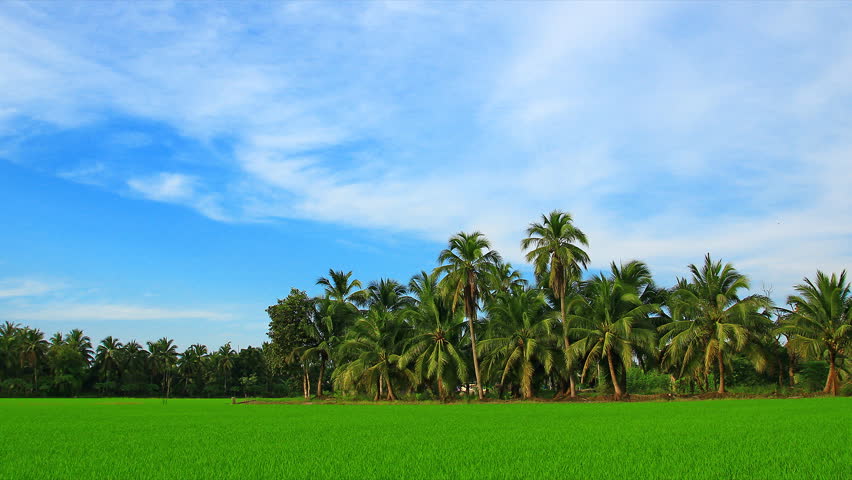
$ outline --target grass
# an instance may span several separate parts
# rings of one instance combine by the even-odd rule
[[[353,478],[471,478],[791,478],[852,478],[852,454],[848,443],[852,435],[852,398],[812,398],[780,400],[725,400],[655,403],[572,404],[544,403],[420,405],[230,405],[229,400],[172,399],[167,404],[151,399],[0,399],[0,479],[46,478]]]

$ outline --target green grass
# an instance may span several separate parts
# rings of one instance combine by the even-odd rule
[[[782,400],[725,400],[660,403],[561,404],[543,403],[425,405],[230,405],[228,400],[173,399],[166,404],[153,399],[0,399],[0,479],[44,478],[249,478],[455,478],[627,478],[773,478],[852,478],[852,398],[817,398]]]

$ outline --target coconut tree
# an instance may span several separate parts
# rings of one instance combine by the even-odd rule
[[[635,261],[621,267],[612,264],[612,276],[608,277],[602,273],[582,284],[582,296],[572,301],[568,308],[568,319],[572,322],[574,333],[579,338],[569,346],[568,353],[572,361],[583,359],[582,379],[592,367],[604,360],[613,386],[615,399],[620,400],[624,394],[616,370],[616,364],[620,364],[625,372],[633,364],[633,358],[639,350],[651,348],[656,338],[655,331],[648,317],[659,309],[659,305],[643,303],[637,285],[650,281],[650,274],[643,263]]]
[[[371,308],[381,308],[390,311],[396,311],[411,305],[414,301],[413,297],[408,296],[406,287],[395,280],[383,278],[379,280],[371,282],[366,291],[366,304]]]
[[[692,276],[691,280],[679,279],[670,298],[671,322],[659,327],[660,341],[664,365],[678,364],[682,373],[702,365],[705,379],[714,365],[718,368],[719,378],[718,393],[725,394],[725,375],[734,354],[741,351],[757,336],[770,329],[771,323],[766,310],[772,306],[768,297],[762,295],[740,296],[740,291],[749,289],[749,280],[729,263],[714,262],[708,253],[702,266],[688,265]],[[753,355],[752,360],[759,371],[765,368],[765,358]]]
[[[207,346],[200,344],[193,344],[181,354],[177,364],[178,372],[184,377],[184,392],[189,394],[189,383],[195,384],[201,377],[204,371],[204,359],[208,353]]]
[[[162,375],[161,386],[161,391],[165,396],[169,395],[171,383],[171,374],[176,364],[178,356],[177,347],[172,339],[164,337],[154,342],[147,342],[149,349],[149,358],[152,368],[153,375]]]
[[[540,290],[527,290],[499,294],[487,307],[489,321],[486,338],[480,342],[483,356],[489,364],[496,365],[502,370],[500,384],[504,385],[511,374],[517,378],[523,398],[528,399],[533,397],[533,377],[536,370],[541,367],[548,374],[554,366],[554,351],[559,348],[558,336],[553,332],[556,325],[544,295]]]
[[[317,280],[316,284],[324,287],[324,296],[333,300],[340,302],[349,302],[357,305],[361,305],[366,301],[367,293],[362,288],[362,284],[358,279],[352,280],[351,278],[353,274],[352,271],[346,272],[329,269],[329,277],[321,277]]]
[[[406,344],[405,351],[399,358],[399,366],[404,369],[413,364],[416,378],[418,383],[430,382],[434,381],[437,385],[439,396],[443,402],[448,398],[448,392],[453,381],[464,381],[467,377],[467,365],[458,348],[464,323],[464,316],[461,311],[453,312],[440,297],[436,288],[436,276],[422,273],[411,280],[412,290],[418,293],[418,302],[404,313],[414,329],[413,337]]]
[[[580,279],[582,268],[586,267],[589,261],[589,256],[580,246],[588,246],[587,236],[573,224],[573,218],[570,213],[558,210],[554,210],[547,215],[542,215],[541,222],[531,223],[527,230],[528,237],[521,241],[522,250],[529,250],[526,255],[526,260],[534,265],[536,276],[540,278],[546,278],[553,295],[560,303],[560,313],[563,324],[563,348],[567,351],[570,345],[570,324],[566,316],[566,287],[571,281]],[[569,376],[569,395],[573,398],[576,394],[574,378],[571,372],[571,365],[567,365]],[[565,355],[566,361],[571,355]]]
[[[13,377],[13,370],[16,368],[18,336],[20,329],[20,325],[7,321],[0,325],[0,372],[4,378]]]
[[[411,333],[411,328],[403,319],[400,313],[377,308],[370,310],[366,316],[357,320],[348,333],[347,338],[340,346],[340,354],[353,359],[335,370],[333,377],[336,387],[343,391],[360,389],[374,392],[374,399],[378,400],[385,391],[387,400],[396,400],[395,379],[403,378],[413,383],[416,379],[412,371],[398,364],[405,345]]]
[[[788,344],[794,351],[807,358],[824,359],[828,360],[829,370],[824,392],[838,395],[839,387],[838,363],[843,361],[852,343],[852,295],[845,270],[838,275],[834,274],[828,275],[818,270],[814,281],[804,277],[804,283],[794,286],[797,294],[789,297],[788,302],[793,308],[785,311],[786,317],[778,332],[790,335]]]
[[[49,343],[44,339],[44,334],[41,330],[25,327],[19,331],[18,349],[20,355],[21,367],[23,368],[25,364],[31,367],[33,371],[33,384],[35,389],[38,390],[38,374],[40,366],[40,362],[44,357],[47,352]]]
[[[304,362],[314,360],[318,362],[320,368],[317,383],[317,397],[323,397],[323,384],[327,365],[335,353],[338,346],[342,343],[346,327],[352,323],[358,314],[358,310],[352,304],[328,298],[320,298],[314,303],[315,313],[313,317],[313,321],[306,324],[306,334],[314,345],[300,350],[300,355]]]
[[[456,310],[457,305],[460,300],[464,308],[465,316],[468,320],[468,334],[470,338],[473,362],[478,394],[480,400],[484,398],[476,346],[476,337],[474,327],[476,320],[480,293],[486,285],[488,273],[492,266],[501,261],[500,255],[495,251],[491,249],[491,244],[483,234],[479,232],[467,233],[461,232],[449,238],[448,247],[440,252],[438,259],[440,266],[436,268],[436,273],[445,275],[442,281],[442,287],[446,295],[450,300],[452,312]]]
[[[72,329],[65,338],[65,343],[73,346],[79,351],[87,366],[91,364],[93,360],[93,356],[94,352],[90,337],[84,334],[82,330],[78,329]]]
[[[517,291],[521,291],[527,287],[528,283],[522,276],[521,272],[513,267],[511,263],[501,261],[491,265],[485,278],[486,286],[481,293],[485,304],[489,302],[501,293],[507,293]]]
[[[96,349],[95,354],[95,364],[99,366],[100,372],[104,379],[108,381],[114,380],[120,373],[120,367],[119,358],[121,354],[122,344],[119,340],[110,335],[102,340]]]
[[[236,356],[236,352],[232,349],[230,341],[220,347],[214,355],[216,371],[222,375],[224,379],[224,390],[227,395],[227,382],[234,365],[234,360]]]

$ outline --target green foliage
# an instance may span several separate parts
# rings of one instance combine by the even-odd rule
[[[643,372],[640,368],[629,368],[626,373],[626,384],[628,393],[646,395],[663,394],[672,393],[672,381],[670,375],[656,371]],[[688,385],[683,386],[688,388]]]

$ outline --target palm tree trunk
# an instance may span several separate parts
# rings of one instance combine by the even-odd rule
[[[439,396],[442,402],[446,401],[446,397],[445,392],[443,385],[443,383],[439,377],[437,384],[438,382],[438,386]]]
[[[718,393],[721,394],[727,393],[725,391],[725,376],[724,365],[721,350],[717,352],[717,358],[719,374],[719,382]]]
[[[387,399],[390,401],[394,401],[397,399],[393,391],[392,385],[390,380],[390,376],[388,375],[385,379],[387,386]]]
[[[835,362],[836,358],[835,353],[829,351],[829,370],[827,382],[825,387],[823,391],[825,393],[831,393],[835,396],[839,395],[838,394],[837,375],[837,371],[835,366]]]
[[[568,327],[565,308],[564,291],[560,298],[560,308],[563,324],[563,334],[565,355],[567,357],[570,344]],[[572,399],[576,397],[576,387],[573,375],[569,368],[568,372],[569,382],[569,395]]]
[[[320,398],[322,397],[322,384],[324,375],[325,365],[325,360],[321,355],[320,360],[320,368],[318,381],[317,386],[317,397]]]
[[[611,382],[614,388],[615,396],[615,400],[620,400],[622,396],[622,391],[617,378],[614,366],[612,359],[611,352],[607,350],[607,360],[611,378]]]
[[[478,394],[480,400],[484,400],[484,395],[482,387],[479,365],[477,354],[475,334],[474,330],[475,312],[472,312],[468,317],[471,341],[472,354]]]

